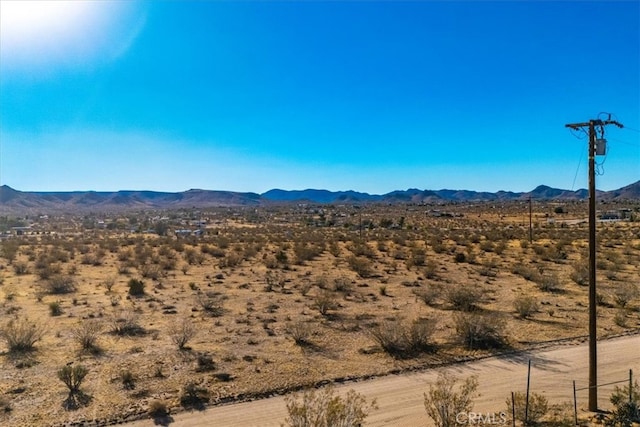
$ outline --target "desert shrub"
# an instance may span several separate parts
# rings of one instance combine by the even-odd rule
[[[239,253],[234,251],[229,251],[224,257],[219,260],[219,264],[220,268],[230,268],[237,267],[244,260],[243,255]]]
[[[539,289],[546,292],[557,292],[562,291],[563,287],[562,283],[557,275],[553,274],[546,274],[538,277],[536,283]]]
[[[323,290],[318,292],[314,299],[313,303],[313,307],[317,309],[321,315],[325,316],[329,314],[329,312],[338,308],[338,304],[335,297],[334,293],[328,290]]]
[[[420,318],[410,322],[398,319],[390,321],[385,321],[375,326],[370,329],[370,334],[373,339],[385,352],[394,357],[399,358],[405,358],[414,356],[420,352],[429,351],[434,349],[434,344],[432,340],[432,336],[435,330],[436,322],[431,319]]]
[[[16,258],[20,248],[20,243],[16,240],[6,240],[1,243],[0,248],[0,255],[4,258],[11,264]]]
[[[130,370],[126,369],[125,369],[120,372],[120,379],[124,388],[127,390],[132,390],[135,388],[135,384],[136,380],[135,376]]]
[[[303,265],[306,261],[310,261],[321,255],[325,248],[319,245],[304,243],[296,242],[293,248],[295,259],[295,263],[299,265]]]
[[[121,310],[114,313],[111,319],[111,333],[121,336],[129,336],[144,335],[145,331],[143,327],[139,323],[139,315],[132,310]]]
[[[504,326],[504,320],[497,315],[493,314],[467,313],[460,313],[454,317],[455,329],[461,342],[470,350],[488,348],[499,348],[505,346],[505,339],[500,332]]]
[[[588,285],[589,279],[589,268],[588,263],[584,261],[573,263],[572,267],[572,271],[570,274],[570,279],[580,286],[584,286]]]
[[[79,405],[88,403],[91,398],[80,389],[82,382],[88,373],[88,369],[82,365],[67,365],[58,370],[57,375],[60,380],[66,385],[69,390],[69,394],[64,405],[67,409],[76,409]]]
[[[0,338],[4,339],[11,353],[18,353],[32,351],[34,348],[35,343],[42,339],[45,331],[45,327],[43,324],[30,322],[27,318],[14,318],[0,328]]]
[[[129,294],[133,296],[143,296],[145,293],[145,283],[141,280],[133,278],[129,280],[127,285]]]
[[[426,262],[425,266],[422,270],[422,272],[427,279],[434,279],[438,278],[438,266],[435,262],[430,260]]]
[[[115,277],[110,277],[104,280],[103,284],[108,292],[106,293],[110,293],[111,292],[116,280]]]
[[[615,302],[619,307],[623,308],[627,306],[629,302],[638,296],[638,288],[635,284],[631,283],[624,283],[616,287],[616,288],[613,292],[613,298]]]
[[[437,427],[448,427],[455,426],[459,424],[456,418],[458,414],[471,412],[473,408],[473,399],[478,396],[477,390],[478,386],[478,381],[476,376],[469,377],[459,386],[457,391],[455,389],[458,381],[456,377],[440,374],[435,384],[430,387],[428,393],[424,393],[424,404],[427,414],[434,422]]]
[[[480,293],[476,287],[459,284],[452,286],[446,290],[445,296],[447,301],[449,302],[454,309],[468,312],[472,311],[476,308],[476,304],[480,298]]]
[[[80,322],[72,331],[72,335],[74,339],[80,346],[82,350],[92,353],[98,353],[101,352],[97,343],[99,336],[104,328],[103,322],[95,318]]]
[[[82,365],[67,365],[59,369],[57,374],[59,379],[66,385],[70,393],[79,393],[81,385],[84,379],[88,373],[88,369]]]
[[[615,386],[614,391],[610,397],[610,401],[615,407],[605,421],[605,425],[610,426],[614,426],[631,427],[635,423],[640,423],[640,388],[636,379],[631,388],[629,383],[623,387]]]
[[[352,294],[354,290],[354,286],[352,282],[349,278],[344,276],[341,276],[334,279],[333,290],[342,294],[346,296]]]
[[[414,266],[420,267],[425,265],[426,259],[426,250],[423,248],[413,248],[411,251],[410,256],[407,261],[407,268]]]
[[[206,353],[198,353],[196,360],[197,363],[196,372],[207,372],[216,370],[217,366],[210,354]]]
[[[344,397],[337,395],[331,386],[320,390],[307,390],[300,394],[288,395],[285,399],[288,415],[285,422],[288,427],[342,427],[361,426],[371,410],[378,408],[374,399],[370,404],[363,395],[357,393],[350,389]]]
[[[11,402],[8,398],[5,397],[0,395],[0,417],[3,413],[5,414],[10,413],[13,409]]]
[[[214,317],[218,317],[224,315],[224,307],[223,303],[225,298],[223,295],[218,292],[213,291],[201,292],[201,291],[196,294],[195,298],[197,303],[207,315]]]
[[[53,301],[48,304],[50,315],[55,317],[56,316],[60,316],[63,312],[60,301]]]
[[[545,396],[534,392],[530,392],[529,397],[528,409],[527,411],[526,398],[526,393],[520,392],[515,392],[512,399],[511,395],[506,401],[507,407],[507,414],[512,417],[514,403],[515,401],[515,418],[525,426],[535,425],[548,413],[548,402]]]
[[[511,273],[519,275],[526,280],[531,281],[535,281],[539,280],[540,274],[537,269],[527,265],[520,263],[516,263],[513,268]]]
[[[173,343],[177,345],[179,350],[184,350],[189,341],[194,338],[197,333],[197,330],[195,325],[191,319],[187,317],[183,318],[170,324],[168,330],[169,335]]]
[[[618,326],[623,328],[627,326],[627,319],[625,310],[622,309],[616,313],[614,317],[614,323]]]
[[[13,263],[13,268],[16,275],[24,275],[29,273],[29,268],[27,263],[22,261],[18,261]]]
[[[159,279],[162,275],[162,269],[159,265],[153,264],[145,264],[140,266],[139,270],[142,277],[150,279],[155,280]],[[144,294],[144,288],[141,294],[131,294],[134,295],[140,295]],[[131,292],[131,286],[130,289]],[[136,279],[131,279],[134,280]]]
[[[361,256],[351,256],[346,260],[350,268],[361,277],[364,278],[371,277],[373,273],[373,269],[372,262],[368,258]]]
[[[413,291],[414,295],[426,304],[426,305],[431,306],[435,305],[442,294],[442,287],[439,285],[430,284],[424,288],[416,289]]]
[[[539,306],[537,301],[534,297],[530,296],[518,296],[514,301],[514,307],[519,317],[526,319],[539,310]]]
[[[170,412],[166,403],[166,402],[159,400],[153,400],[149,403],[148,412],[147,410],[148,415],[152,418],[163,418],[168,416]]]
[[[209,391],[205,388],[198,385],[197,383],[190,381],[185,384],[182,390],[180,397],[180,402],[183,407],[188,408],[202,408],[209,400]]]
[[[56,274],[46,281],[45,286],[46,291],[51,294],[64,294],[71,293],[75,292],[76,288],[75,281],[73,277],[68,275],[64,275]]]
[[[285,284],[285,278],[280,274],[276,272],[271,271],[267,271],[265,275],[265,291],[270,292],[274,291],[276,287],[283,289]]]
[[[305,322],[296,322],[288,324],[286,329],[289,335],[293,338],[295,343],[300,346],[306,346],[311,344],[310,338],[313,334],[313,330],[310,324]]]

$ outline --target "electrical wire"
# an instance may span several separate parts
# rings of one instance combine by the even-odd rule
[[[581,153],[574,177],[573,182],[571,187],[571,191],[575,191],[575,185],[582,161],[584,157],[584,150],[581,149],[580,151]]]

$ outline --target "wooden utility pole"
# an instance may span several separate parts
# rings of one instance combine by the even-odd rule
[[[596,133],[596,126],[599,126],[603,137],[605,126],[612,124],[622,128],[623,124],[609,118],[608,120],[593,119],[588,122],[569,124],[564,126],[576,130],[583,130],[588,127],[589,145],[588,149],[589,167],[589,391],[588,410],[594,412],[598,410],[597,395],[597,355],[596,306],[596,192],[595,177]],[[600,140],[605,141],[602,137]]]

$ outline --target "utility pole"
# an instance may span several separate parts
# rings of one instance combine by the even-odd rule
[[[596,202],[595,167],[595,159],[597,143],[601,141],[604,145],[604,130],[605,126],[613,124],[621,128],[624,126],[616,121],[611,119],[610,114],[608,120],[593,119],[588,122],[569,124],[564,126],[576,130],[583,130],[588,127],[589,145],[588,149],[589,167],[589,389],[588,410],[594,412],[598,410],[597,395],[597,346],[596,342],[597,338],[596,323]],[[596,127],[600,127],[601,134],[601,138],[597,140]]]
[[[531,244],[533,240],[532,218],[532,197],[533,196],[529,195],[529,201],[528,199],[529,205],[529,240]]]

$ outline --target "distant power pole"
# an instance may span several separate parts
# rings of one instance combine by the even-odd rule
[[[529,201],[528,199],[529,205],[529,240],[531,244],[533,240],[532,218],[532,197],[533,196],[529,195]]]
[[[606,148],[604,137],[604,130],[605,126],[613,124],[621,128],[624,126],[615,120],[611,120],[610,114],[608,120],[593,119],[588,122],[569,124],[564,126],[576,130],[583,130],[588,127],[589,145],[588,149],[589,165],[589,393],[588,410],[594,412],[598,410],[597,395],[597,347],[596,342],[597,338],[596,323],[596,203],[595,168],[595,154],[603,155]],[[596,127],[600,127],[601,138],[597,140]]]

